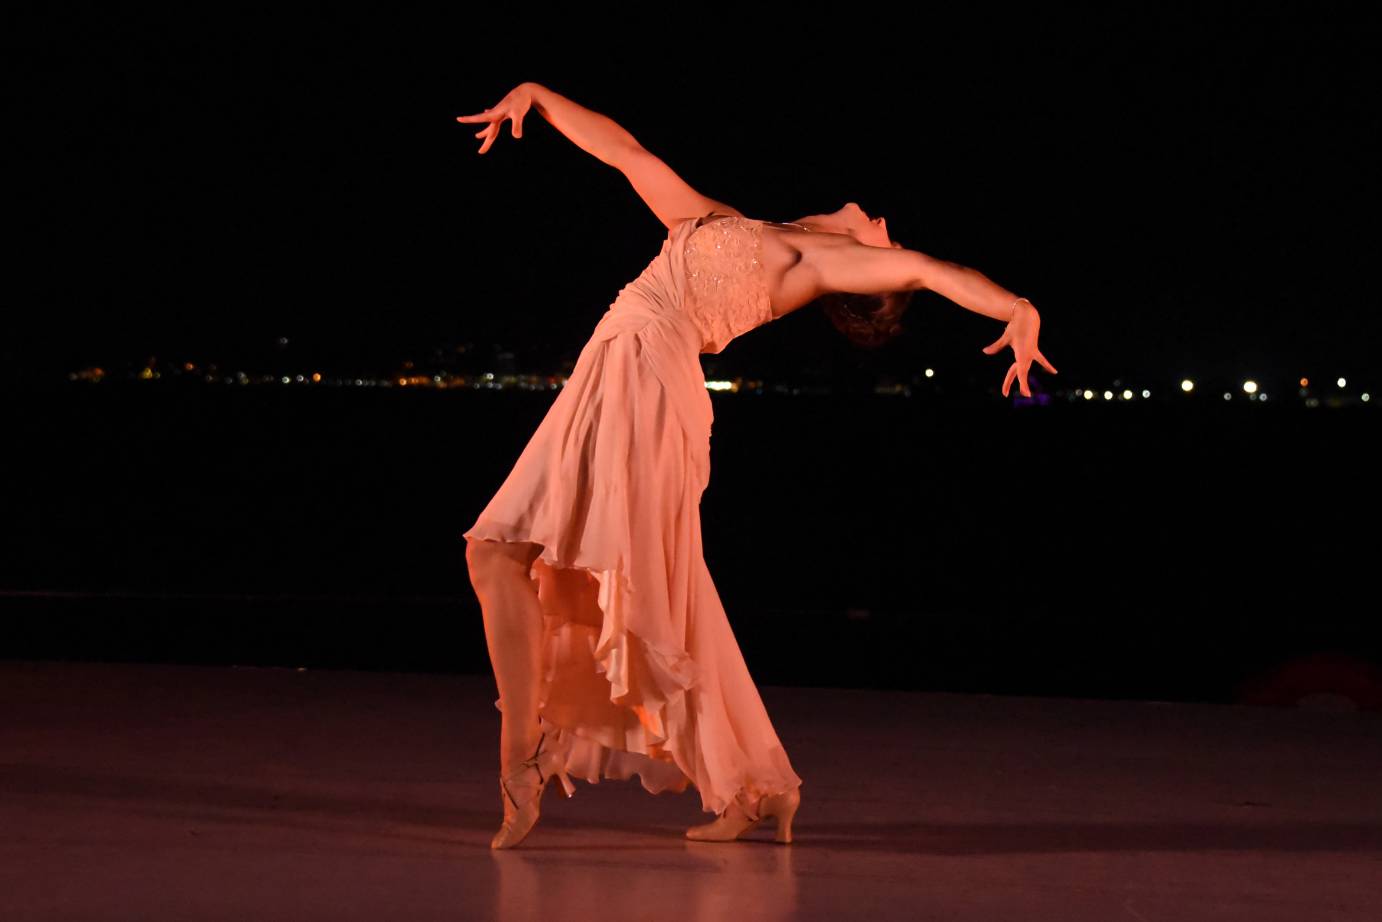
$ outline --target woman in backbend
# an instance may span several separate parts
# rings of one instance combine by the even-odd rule
[[[754,218],[696,191],[617,123],[536,83],[524,83],[482,113],[457,117],[461,123],[485,123],[479,154],[487,153],[507,119],[519,139],[524,116],[533,108],[578,147],[621,171],[668,231],[659,253],[602,315],[569,377],[508,475],[464,537],[470,580],[480,602],[501,711],[500,792],[505,817],[491,847],[512,847],[524,839],[538,818],[541,793],[554,775],[572,796],[572,775],[593,782],[638,776],[650,793],[697,788],[703,809],[717,818],[685,832],[692,840],[735,840],[765,817],[776,818],[776,841],[789,843],[802,780],[792,768],[752,680],[703,558],[698,504],[708,482],[712,409],[698,355],[720,352],[734,337],[816,302],[843,333],[862,346],[877,345],[898,332],[900,316],[915,291],[926,289],[1006,325],[985,351],[991,355],[1010,345],[1015,357],[1002,384],[1004,397],[1016,378],[1025,397],[1031,361],[1057,372],[1036,347],[1040,319],[1033,305],[974,270],[905,248],[890,239],[884,218],[871,218],[857,204],[780,223]]]

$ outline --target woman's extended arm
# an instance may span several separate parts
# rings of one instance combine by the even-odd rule
[[[879,294],[907,290],[932,290],[968,310],[1005,322],[1012,319],[1015,294],[999,285],[977,270],[917,251],[895,246],[891,248],[864,245],[844,234],[812,234],[795,237],[802,256],[802,265],[810,275],[815,291],[813,297],[827,292],[840,291],[864,294]]]
[[[598,112],[589,109],[539,84],[530,82],[526,84],[532,94],[534,108],[554,127],[580,148],[608,165],[618,167],[620,157],[628,151],[640,146],[633,135],[612,119]]]
[[[905,290],[932,290],[966,309],[1006,323],[1004,334],[981,351],[993,355],[1006,346],[1012,346],[1016,358],[1006,375],[1002,388],[1005,398],[1014,379],[1018,379],[1022,396],[1031,396],[1027,381],[1028,369],[1034,359],[1053,374],[1058,373],[1036,346],[1041,318],[1029,300],[1020,298],[975,269],[900,247],[878,247],[861,244],[848,235],[826,234],[795,235],[801,252],[801,266],[809,275],[813,296],[839,291],[866,294],[883,294]]]
[[[940,294],[963,308],[997,320],[1008,322],[1012,320],[1018,305],[1014,303],[1019,297],[990,279],[983,273],[973,268],[945,260],[937,260],[925,255],[929,263],[925,278],[924,287]]]
[[[522,120],[530,108],[535,109],[550,123],[580,148],[608,165],[618,166],[621,155],[640,146],[632,135],[615,121],[602,114],[586,108],[538,83],[524,82],[516,87],[493,107],[477,114],[457,117],[460,122],[490,122],[475,136],[486,138],[478,153],[485,154],[497,137],[504,118],[512,119],[512,137],[522,138]]]
[[[489,122],[476,136],[486,139],[478,152],[484,154],[499,135],[503,120],[511,118],[513,138],[522,137],[522,118],[534,107],[558,130],[579,147],[604,163],[620,170],[650,209],[667,228],[671,229],[680,221],[714,212],[743,216],[736,208],[698,192],[661,159],[644,148],[628,131],[608,117],[588,109],[539,84],[527,81],[517,87],[495,106],[476,115],[457,117],[461,123]]]

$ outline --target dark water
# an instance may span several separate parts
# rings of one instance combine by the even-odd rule
[[[706,559],[758,682],[1227,701],[1294,660],[1323,652],[1382,665],[1375,597],[1377,481],[1367,438],[1376,432],[1373,409],[1210,401],[1012,405],[1005,401],[716,394],[711,478],[701,507]],[[150,383],[90,386],[6,397],[0,658],[66,658],[488,672],[479,608],[467,582],[462,534],[497,487],[556,393],[316,387],[173,387]]]

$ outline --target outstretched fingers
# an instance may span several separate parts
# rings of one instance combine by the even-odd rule
[[[475,138],[483,138],[484,142],[478,152],[480,154],[486,153],[499,135],[499,131],[503,121],[506,116],[491,109],[487,109],[480,113],[455,117],[457,121],[463,123],[474,123],[484,121],[490,123],[484,128],[475,134]],[[513,134],[515,138],[522,136],[517,121],[513,122]]]
[[[490,148],[501,132],[503,123],[506,119],[510,120],[512,137],[518,139],[522,137],[522,121],[530,110],[532,96],[521,86],[509,94],[495,106],[476,114],[457,116],[457,121],[463,123],[489,122],[486,127],[474,136],[486,139],[478,153],[484,154]]]
[[[1005,329],[1002,335],[994,342],[982,348],[983,352],[991,355],[1002,349],[1011,339],[1011,333],[1009,329]]]
[[[1015,377],[1019,378],[1019,387],[1021,394],[1025,397],[1031,397],[1030,389],[1028,385],[1026,372],[1020,369],[1019,363],[1014,363],[1009,369],[1005,377],[1002,387],[1002,395],[1005,397],[1009,396],[1011,383]]]
[[[478,153],[483,155],[491,147],[495,139],[498,135],[498,130],[499,122],[493,122],[480,132],[476,134],[476,137],[482,137],[485,139]]]

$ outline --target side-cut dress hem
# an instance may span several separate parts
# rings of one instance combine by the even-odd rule
[[[531,542],[542,547],[530,570],[543,613],[542,668],[538,719],[571,776],[593,783],[638,777],[651,794],[697,787],[704,810],[718,814],[736,799],[751,813],[758,798],[800,785],[761,701],[704,560],[699,505],[708,480],[711,406],[698,356],[704,339],[681,312],[657,304],[652,296],[671,288],[671,280],[626,293],[598,324],[569,377],[503,483],[463,538]],[[649,271],[681,273],[665,252]],[[669,246],[680,243],[691,228],[684,226],[669,237]]]

